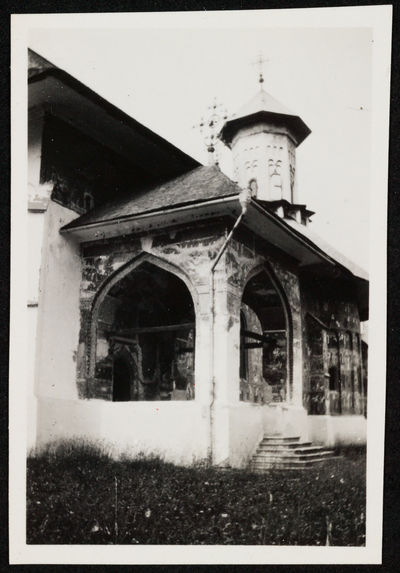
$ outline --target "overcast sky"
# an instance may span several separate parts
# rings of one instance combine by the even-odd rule
[[[135,14],[125,16],[132,25],[121,29],[32,29],[28,43],[31,48],[71,74],[108,100],[203,163],[207,160],[201,136],[194,128],[215,96],[232,115],[259,90],[257,69],[252,63],[261,51],[269,61],[265,68],[265,90],[303,119],[313,132],[297,149],[298,199],[316,212],[311,228],[356,263],[368,269],[368,258],[371,121],[371,70],[372,34],[369,28],[270,28],[266,17],[264,28],[231,29],[227,28],[145,29],[135,26]],[[222,168],[230,175],[229,154],[224,156]]]

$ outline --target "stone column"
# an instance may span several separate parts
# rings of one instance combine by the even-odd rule
[[[213,405],[212,409],[213,459],[213,464],[222,464],[229,460],[229,426],[230,406],[238,401],[239,391],[240,336],[240,290],[228,284],[225,268],[221,265],[219,269],[215,271],[214,284],[214,306],[213,365]]]
[[[195,400],[200,408],[201,429],[197,434],[202,436],[202,444],[201,448],[204,458],[210,459],[212,447],[211,441],[212,437],[211,418],[212,396],[212,384],[213,380],[212,365],[212,319],[210,310],[211,306],[211,300],[210,281],[202,282],[195,285],[198,295],[198,300],[196,316],[195,355]]]

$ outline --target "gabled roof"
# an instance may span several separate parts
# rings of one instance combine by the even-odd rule
[[[28,80],[34,76],[38,75],[48,70],[57,68],[50,62],[32,50],[28,48]]]
[[[354,275],[368,282],[369,277],[367,272],[336,249],[324,239],[312,231],[310,228],[300,224],[296,221],[287,219],[286,222],[289,226],[297,231],[314,244],[319,247],[319,249],[327,254],[334,260],[349,271]]]
[[[140,191],[97,207],[77,218],[62,228],[63,232],[82,228],[98,227],[103,224],[116,223],[121,224],[126,220],[135,219],[153,214],[165,214],[184,207],[194,207],[210,202],[217,202],[224,199],[231,199],[239,205],[238,198],[241,192],[241,188],[221,171],[218,166],[200,166],[183,175],[163,183]],[[338,263],[359,277],[368,280],[368,275],[364,270],[358,267],[308,228],[291,220],[283,219],[274,213],[270,208],[269,202],[252,199],[251,204],[265,217],[272,218],[288,234],[297,236],[298,240],[318,249],[319,253]]]
[[[238,130],[243,127],[264,121],[279,125],[284,125],[292,132],[298,145],[312,132],[301,118],[295,114],[262,89],[231,118],[226,121],[219,135],[220,139],[229,146]]]
[[[239,197],[241,189],[215,166],[201,166],[188,173],[167,182],[97,208],[77,218],[61,229],[61,233],[72,233],[80,242],[85,242],[139,233],[151,233],[183,224],[196,224],[200,221],[224,217],[236,219],[242,213]],[[353,277],[358,293],[362,319],[366,319],[368,303],[368,283],[366,273],[345,258],[302,225],[281,218],[267,208],[266,203],[251,199],[242,224],[258,236],[299,261],[299,266],[305,269],[314,265],[322,265],[327,268],[335,268],[346,277]]]
[[[234,196],[239,194],[241,190],[238,185],[225,175],[215,166],[200,166],[187,173],[162,184],[156,186],[100,206],[81,216],[65,226],[62,230],[67,230],[86,225],[91,225],[101,223],[115,219],[121,220],[131,216],[144,214],[168,208],[197,203],[217,198]]]
[[[94,139],[108,146],[133,163],[137,162],[150,174],[152,182],[170,179],[198,166],[199,162],[106,100],[84,84],[63,70],[59,68],[29,48],[28,61],[29,107],[43,106],[53,114],[73,125]]]

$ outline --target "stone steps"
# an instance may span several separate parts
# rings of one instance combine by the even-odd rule
[[[265,452],[273,454],[280,453],[290,455],[300,455],[313,454],[324,453],[328,450],[323,446],[310,446],[298,447],[289,449],[283,447],[259,446],[255,454],[260,454]]]
[[[250,471],[260,470],[279,469],[309,469],[313,467],[320,466],[328,462],[327,460],[319,459],[317,460],[275,460],[259,462],[252,462],[249,467]]]
[[[324,462],[320,460],[314,463],[308,462],[299,463],[295,464],[286,464],[279,462],[275,462],[267,464],[260,466],[250,466],[250,470],[252,473],[263,474],[276,470],[304,471],[308,471],[314,467],[320,467]]]
[[[313,444],[310,442],[289,441],[284,443],[276,441],[274,442],[270,441],[266,441],[263,439],[260,443],[259,447],[264,447],[269,448],[267,447],[280,448],[285,448],[294,449],[294,448],[310,446]]]
[[[250,462],[249,468],[256,473],[263,473],[272,469],[306,469],[320,465],[327,460],[335,458],[334,452],[320,445],[314,445],[310,442],[301,442],[299,437],[264,436],[259,445],[256,452]]]
[[[252,457],[253,461],[264,461],[267,457],[268,461],[279,460],[319,460],[323,461],[325,459],[333,456],[335,452],[329,451],[319,452],[303,454],[296,454],[284,452],[282,453],[271,453],[267,456],[262,453],[257,453]]]
[[[264,435],[263,440],[264,441],[272,442],[276,441],[280,443],[286,443],[291,441],[295,441],[297,442],[301,441],[299,436],[290,436],[270,435],[268,436]]]

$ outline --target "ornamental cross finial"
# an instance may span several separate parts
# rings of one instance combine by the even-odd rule
[[[257,65],[259,69],[259,77],[258,81],[260,84],[260,88],[262,88],[262,84],[264,83],[263,70],[263,65],[270,61],[269,60],[268,58],[264,58],[262,53],[260,51],[260,53],[257,60],[251,63],[254,65]]]
[[[208,160],[209,164],[219,164],[219,159],[217,150],[218,134],[227,118],[227,113],[226,108],[221,104],[219,103],[215,97],[213,103],[207,107],[207,112],[201,119],[200,124],[192,126],[200,130],[200,134],[201,134],[208,153]]]

